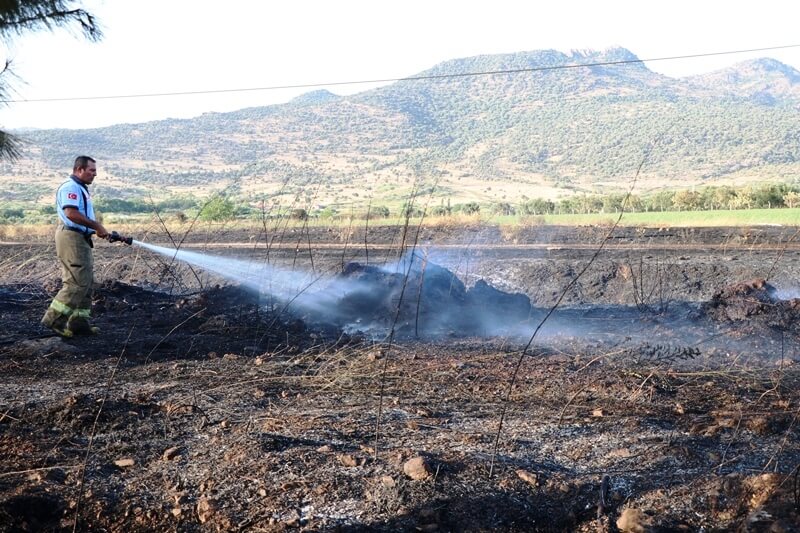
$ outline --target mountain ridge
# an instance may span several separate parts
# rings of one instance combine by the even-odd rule
[[[60,176],[75,153],[93,153],[111,178],[97,190],[100,195],[131,195],[194,192],[198,194],[223,189],[248,201],[268,199],[275,202],[324,200],[328,204],[344,204],[374,197],[397,202],[422,182],[439,188],[442,198],[481,201],[505,201],[523,194],[554,198],[607,190],[624,190],[646,153],[648,165],[642,165],[641,187],[650,188],[792,180],[800,168],[800,113],[800,72],[769,57],[746,61],[700,76],[672,78],[651,71],[627,48],[564,52],[546,50],[475,56],[445,61],[404,80],[344,97],[325,90],[310,91],[286,103],[203,115],[189,119],[171,119],[85,130],[40,130],[25,133],[29,146],[20,165],[3,164],[5,177],[17,176],[27,168],[37,169],[43,189],[48,177]],[[624,64],[576,66],[580,63],[620,63]]]

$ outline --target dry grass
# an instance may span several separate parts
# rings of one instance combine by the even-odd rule
[[[23,242],[38,241],[52,238],[55,228],[55,224],[23,224],[21,225],[0,225],[0,241],[13,242]]]

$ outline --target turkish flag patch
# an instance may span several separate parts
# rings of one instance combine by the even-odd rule
[[[76,193],[72,192],[68,193],[68,198],[72,200],[77,200],[78,197]]]

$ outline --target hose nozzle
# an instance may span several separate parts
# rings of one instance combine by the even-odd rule
[[[127,237],[120,235],[117,231],[113,231],[109,234],[108,239],[110,243],[119,242],[124,243],[128,245],[132,245],[133,239],[132,237]]]

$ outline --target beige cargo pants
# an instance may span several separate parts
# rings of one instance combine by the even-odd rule
[[[93,286],[93,251],[84,234],[68,230],[59,224],[55,236],[56,250],[62,273],[62,287],[51,303],[42,320],[42,324],[55,330],[65,336],[94,333],[89,324],[91,305],[91,294]]]

